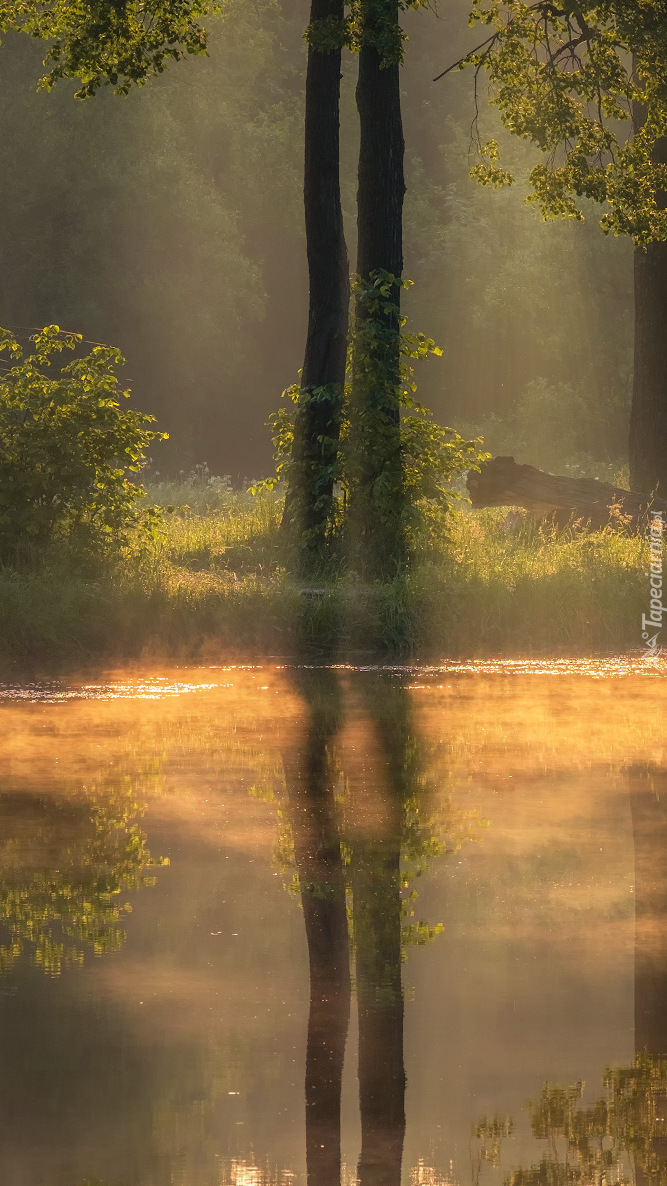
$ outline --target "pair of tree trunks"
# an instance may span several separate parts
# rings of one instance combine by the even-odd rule
[[[344,27],[344,6],[341,0],[312,0],[306,93],[304,196],[310,293],[307,341],[295,422],[292,472],[284,519],[293,537],[297,571],[304,578],[322,570],[332,529],[346,368],[349,282],[339,183],[340,95],[341,47],[327,48],[324,31]],[[358,272],[362,286],[380,269],[400,278],[402,270],[402,208],[404,191],[403,164],[404,147],[401,118],[398,62],[384,63],[372,39],[389,22],[398,26],[397,0],[361,0],[361,42],[357,102],[361,134],[358,199]],[[350,504],[350,546],[355,565],[368,577],[392,576],[402,561],[402,476],[399,420],[399,327],[396,314],[381,314],[383,335],[377,346],[379,364],[390,369],[391,383],[365,384],[353,368],[352,469]],[[357,303],[356,316],[362,323],[366,315],[362,301]],[[397,309],[400,302],[400,286],[392,294]]]

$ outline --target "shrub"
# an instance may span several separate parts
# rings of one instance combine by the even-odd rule
[[[12,364],[0,379],[0,559],[13,559],[57,539],[68,539],[86,554],[103,555],[123,545],[132,529],[139,525],[153,534],[160,516],[156,508],[140,508],[145,491],[128,476],[141,471],[146,461],[146,450],[153,441],[167,436],[152,429],[153,416],[122,408],[119,400],[129,397],[129,391],[120,389],[115,368],[125,362],[117,349],[97,345],[91,353],[50,372],[53,356],[76,347],[82,336],[63,333],[53,324],[32,336],[33,351],[26,354],[11,332],[0,328],[0,348]]]

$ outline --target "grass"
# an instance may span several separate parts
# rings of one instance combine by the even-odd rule
[[[647,607],[646,544],[619,531],[550,533],[526,520],[509,529],[504,508],[434,518],[417,544],[417,562],[410,577],[380,586],[365,586],[347,575],[326,589],[323,596],[304,596],[280,565],[280,500],[269,491],[253,496],[233,491],[227,483],[202,471],[191,480],[152,486],[151,500],[178,508],[167,515],[165,538],[148,547],[131,549],[114,562],[85,575],[59,551],[19,569],[0,568],[0,657],[8,664],[108,661],[157,656],[188,660],[291,658],[298,655],[436,660],[445,657],[585,655],[641,649],[640,615]]]

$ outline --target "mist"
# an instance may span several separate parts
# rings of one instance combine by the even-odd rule
[[[225,16],[211,21],[210,57],[186,62],[123,99],[104,92],[88,103],[72,100],[74,85],[62,84],[50,94],[36,90],[43,48],[24,37],[8,36],[1,49],[0,100],[5,111],[5,168],[1,180],[3,212],[0,245],[6,281],[0,300],[0,323],[20,335],[49,322],[120,348],[128,362],[122,379],[132,388],[136,406],[155,415],[171,441],[154,452],[153,470],[172,476],[206,462],[212,473],[229,474],[236,485],[271,470],[271,441],[265,423],[302,364],[307,312],[307,280],[302,208],[303,92],[306,58],[302,13],[285,0],[231,0]],[[409,44],[403,72],[403,107],[406,147],[405,276],[415,282],[405,303],[411,326],[433,337],[445,352],[418,372],[419,397],[442,423],[483,432],[489,448],[549,467],[580,458],[588,471],[604,463],[616,471],[625,461],[632,358],[632,250],[630,242],[600,235],[594,208],[585,223],[544,223],[535,209],[524,206],[527,184],[492,193],[470,180],[473,85],[469,72],[431,79],[471,45],[466,4],[456,0],[438,15],[429,10],[405,15]],[[343,82],[342,187],[350,260],[354,259],[357,131],[354,92],[356,57],[348,54]],[[535,154],[505,136],[505,155],[519,175],[526,175]],[[502,138],[483,100],[483,126]]]

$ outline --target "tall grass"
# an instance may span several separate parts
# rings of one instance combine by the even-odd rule
[[[0,569],[0,656],[7,662],[95,661],[161,655],[183,659],[292,657],[296,655],[433,659],[444,657],[513,656],[615,652],[641,648],[640,617],[646,607],[645,542],[617,531],[555,533],[526,519],[508,527],[505,509],[432,516],[417,542],[417,562],[409,577],[379,586],[364,585],[347,575],[324,590],[301,592],[280,563],[280,499],[269,491],[253,496],[233,491],[228,483],[202,473],[189,481],[156,484],[148,490],[153,501],[178,508],[165,515],[165,537],[149,545],[131,547],[114,561],[92,572],[79,571],[65,553],[56,551],[21,569]]]

